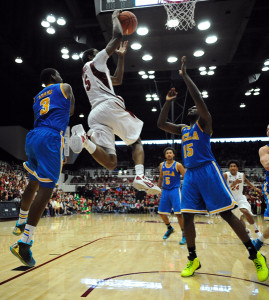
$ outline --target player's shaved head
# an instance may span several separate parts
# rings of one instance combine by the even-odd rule
[[[83,52],[81,59],[82,59],[83,64],[84,64],[93,59],[99,51],[98,50],[94,48],[91,48]]]
[[[47,85],[51,83],[56,83],[55,79],[51,76],[56,76],[58,72],[56,69],[52,68],[47,68],[43,70],[42,71],[40,75],[40,79],[43,84]]]

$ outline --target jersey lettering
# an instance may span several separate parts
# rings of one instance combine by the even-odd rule
[[[48,113],[50,105],[50,98],[48,97],[40,101],[40,106],[42,106],[42,109],[40,111],[40,115],[44,115],[44,114]]]

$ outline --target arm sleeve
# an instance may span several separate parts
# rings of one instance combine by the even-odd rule
[[[106,72],[107,68],[107,66],[106,64],[109,57],[105,49],[104,49],[99,52],[98,53],[93,60],[94,65],[97,70],[101,72]]]

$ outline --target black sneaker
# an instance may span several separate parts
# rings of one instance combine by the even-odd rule
[[[33,243],[33,241],[31,241],[31,244],[29,244],[25,243],[20,240],[11,246],[10,245],[10,250],[12,253],[14,255],[25,265],[29,267],[34,267],[35,263],[35,261],[33,257],[32,258],[32,253],[30,249]]]

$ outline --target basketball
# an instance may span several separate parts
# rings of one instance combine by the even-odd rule
[[[123,11],[119,16],[119,20],[121,24],[123,31],[123,35],[130,35],[136,30],[138,22],[136,17],[132,12],[128,11]]]

